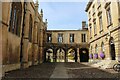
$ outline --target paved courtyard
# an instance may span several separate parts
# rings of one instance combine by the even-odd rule
[[[98,79],[101,80],[100,78],[104,78],[102,80],[120,80],[120,73],[115,72],[112,70],[102,70],[95,68],[79,63],[74,63],[70,62],[72,63],[45,63],[35,66],[33,66],[29,68],[21,70],[16,70],[8,72],[7,72],[5,76],[2,80],[55,80],[53,79],[57,80],[61,79],[68,80],[94,80]]]

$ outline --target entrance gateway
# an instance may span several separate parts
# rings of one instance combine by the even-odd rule
[[[62,44],[61,46],[59,45],[54,45],[51,43],[52,44],[47,44],[44,50],[45,55],[44,58],[44,62],[88,62],[89,58],[89,53],[88,48],[81,48],[77,47],[77,45],[73,46],[67,45]],[[78,49],[79,48],[79,52]]]

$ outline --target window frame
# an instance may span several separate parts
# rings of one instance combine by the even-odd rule
[[[18,36],[19,38],[20,36],[21,29],[22,15],[22,6],[21,2],[14,2],[11,4],[10,15],[9,26],[8,31]]]
[[[106,9],[107,18],[107,22],[108,26],[112,24],[112,18],[110,6]]]
[[[74,42],[74,35],[75,34],[71,33],[69,38],[69,42],[72,43]]]
[[[63,41],[63,34],[62,33],[58,33],[58,43],[62,43]]]

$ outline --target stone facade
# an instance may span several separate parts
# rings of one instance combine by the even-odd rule
[[[89,56],[87,55],[89,55],[88,51],[89,47],[88,42],[89,40],[88,31],[87,29],[84,29],[80,30],[47,30],[46,34],[47,34],[46,38],[45,51],[44,53],[49,54],[45,56],[47,57],[50,53],[52,58],[53,57],[55,60],[52,61],[55,62],[60,62],[56,60],[61,56],[57,55],[58,54],[60,53],[61,54],[60,52],[62,52],[66,55],[62,56],[64,57],[63,61],[64,60],[63,62],[68,62],[71,60],[68,60],[69,54],[72,53],[71,51],[73,51],[73,53],[75,52],[74,60],[72,61],[77,62],[89,62],[87,61]],[[86,55],[83,60],[82,54],[84,50],[86,53]],[[51,52],[47,53],[48,49],[49,51],[51,48]]]
[[[40,14],[38,11],[38,2],[35,3],[31,2],[23,2],[23,0],[19,1],[21,2],[2,2],[2,28],[0,28],[0,30],[2,33],[2,38],[0,38],[2,43],[2,68],[3,76],[5,72],[16,69],[25,68],[30,67],[28,66],[36,65],[43,62],[43,60],[41,56],[43,53],[42,54],[43,48],[43,37],[45,32],[47,28],[47,22],[43,22],[43,11],[41,10]]]
[[[90,60],[103,60],[116,61],[120,61],[120,4],[119,0],[114,0],[113,2],[109,1],[101,0],[89,0],[91,1],[87,4],[86,11],[88,15],[88,21],[89,37],[89,42],[90,46],[89,51],[90,54],[93,54],[93,58]],[[98,54],[98,58],[94,57],[94,54]],[[102,55],[103,53],[103,57],[100,57],[100,55]]]

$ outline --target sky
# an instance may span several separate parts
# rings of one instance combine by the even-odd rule
[[[42,8],[43,10],[43,17],[44,21],[46,18],[48,21],[48,30],[76,30],[81,29],[82,23],[81,25],[82,21],[86,21],[88,20],[87,17],[87,13],[85,11],[85,7],[86,9],[87,2],[66,2],[62,1],[64,2],[39,2],[39,13]]]

